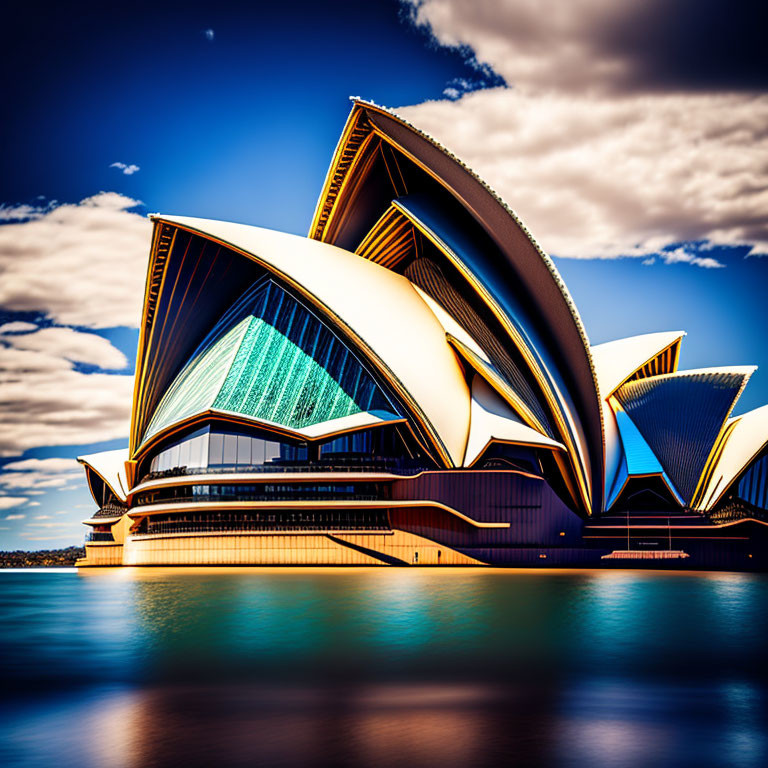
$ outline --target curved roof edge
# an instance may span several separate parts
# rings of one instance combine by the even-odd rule
[[[127,499],[129,487],[125,464],[129,457],[129,450],[126,448],[79,456],[76,460],[85,466],[87,471],[92,471],[109,487],[113,494],[123,502]]]
[[[721,499],[742,472],[763,449],[768,443],[768,404],[729,420],[729,424],[732,428],[701,500],[700,509],[705,510],[712,509]]]
[[[519,240],[513,229],[521,232],[525,242],[534,249],[555,288],[551,296],[559,296],[576,331],[578,353],[574,344],[568,345],[567,334],[563,340],[563,351],[568,350],[566,354],[567,366],[579,389],[579,397],[585,410],[583,416],[592,420],[592,425],[589,429],[593,434],[588,451],[592,466],[590,472],[590,505],[597,513],[603,508],[603,468],[605,436],[597,376],[592,360],[589,342],[583,322],[569,291],[555,265],[511,207],[473,170],[441,144],[390,109],[359,98],[353,98],[353,107],[332,160],[310,228],[309,236],[322,241],[328,205],[333,205],[344,183],[346,173],[353,164],[343,155],[346,142],[354,137],[357,121],[363,110],[371,121],[376,114],[399,125],[413,136],[429,145],[454,164],[459,172],[463,173],[471,183],[463,195],[449,182],[433,170],[432,175],[461,202],[497,244],[509,260],[514,241]],[[513,226],[512,230],[497,217],[497,222],[490,221],[466,197],[473,198],[471,184],[475,185],[474,197],[480,192],[495,203]],[[547,286],[540,278],[529,274],[527,289],[531,295],[539,295]],[[374,123],[372,129],[384,136],[408,156],[415,158],[379,125]],[[587,371],[577,363],[580,356]],[[583,379],[588,374],[589,386]],[[559,326],[562,335],[562,320]]]
[[[448,465],[461,466],[469,428],[470,395],[461,368],[446,341],[443,327],[407,279],[341,248],[307,238],[248,225],[187,217],[152,214],[151,218],[205,237],[251,259],[282,279],[309,302],[332,318],[341,334],[366,363],[378,372],[425,430]],[[393,304],[400,308],[397,314],[388,310]],[[422,375],[425,369],[430,371],[430,376]],[[348,290],[351,283],[357,290]]]
[[[431,297],[418,286],[412,283],[414,289],[431,310],[443,327],[445,331],[447,339],[453,338],[456,339],[486,364],[491,365],[485,353],[476,342],[462,326]]]
[[[681,342],[683,337],[687,335],[685,331],[671,331],[645,334],[619,339],[592,346],[591,353],[598,379],[601,397],[606,400],[624,383],[647,364],[666,350]]]
[[[716,366],[691,369],[678,370],[667,374],[658,374],[655,376],[646,378],[659,379],[677,377],[695,376],[704,375],[726,375],[730,374],[741,375],[747,380],[757,370],[758,366],[754,365],[742,365],[740,366]],[[746,385],[746,380],[742,388]]]
[[[318,239],[313,231],[317,228],[318,212],[330,189],[330,172],[337,163],[338,157],[348,136],[349,127],[355,108],[367,108],[383,113],[396,120],[416,134],[430,143],[458,165],[467,173],[508,213],[534,246],[558,286],[582,337],[589,358],[590,346],[585,327],[574,301],[556,266],[549,255],[543,250],[533,235],[511,206],[470,167],[456,155],[434,138],[399,115],[392,109],[358,97],[349,97],[353,104],[353,110],[338,143],[332,159],[323,189],[307,237]]]

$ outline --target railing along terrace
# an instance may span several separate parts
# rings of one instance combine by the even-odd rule
[[[154,480],[190,475],[243,474],[272,473],[317,473],[326,472],[330,473],[351,472],[364,473],[383,472],[400,475],[415,475],[430,468],[423,466],[407,466],[394,462],[390,463],[385,461],[346,463],[340,460],[332,462],[313,462],[301,464],[223,465],[204,467],[192,467],[182,466],[159,471],[148,472],[141,479],[141,483]]]
[[[390,531],[390,526],[384,523],[346,522],[320,524],[312,522],[302,523],[259,523],[255,522],[239,523],[216,523],[204,524],[170,523],[159,522],[148,525],[147,529],[132,534],[133,538],[148,535],[186,533],[203,533],[240,532],[245,533],[262,532],[319,531],[317,532],[362,530],[383,531]]]
[[[764,510],[753,505],[739,498],[730,500],[718,509],[710,512],[706,515],[713,523],[720,524],[734,522],[748,518],[752,518],[761,521],[768,522],[768,510]]]
[[[85,543],[98,542],[114,542],[114,538],[112,532],[102,532],[92,531],[85,534]]]
[[[282,501],[316,501],[320,500],[337,501],[351,500],[356,501],[380,501],[383,497],[371,494],[317,493],[311,494],[298,491],[294,494],[285,493],[261,494],[207,494],[176,496],[165,498],[146,498],[141,495],[137,496],[134,503],[136,507],[171,503],[174,504],[216,502],[236,502],[259,501],[269,502]]]
[[[127,506],[111,502],[107,502],[94,514],[94,518],[107,517],[120,517],[128,510]]]

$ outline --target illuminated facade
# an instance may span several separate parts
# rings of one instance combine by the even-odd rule
[[[554,266],[510,209],[467,167],[428,137],[383,108],[357,101],[340,138],[307,238],[231,223],[156,214],[140,334],[129,448],[80,458],[99,509],[90,520],[83,565],[273,564],[588,565],[640,564],[693,567],[765,567],[763,537],[768,519],[768,407],[731,419],[732,410],[753,369],[744,367],[678,371],[682,332],[652,334],[590,347],[576,308]]]

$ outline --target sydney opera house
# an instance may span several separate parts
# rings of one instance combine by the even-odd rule
[[[768,406],[734,417],[732,411],[754,368],[741,366],[678,371],[683,331],[654,333],[591,346],[569,294],[553,264],[512,211],[469,168],[435,141],[384,108],[356,100],[331,162],[307,239],[241,224],[174,216],[152,215],[154,224],[139,340],[129,448],[81,457],[98,510],[87,521],[86,554],[78,565],[442,565],[567,566],[763,569],[768,565]]]

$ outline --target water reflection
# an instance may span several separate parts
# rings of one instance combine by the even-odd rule
[[[0,650],[8,690],[0,723],[0,764],[40,766],[270,766],[442,764],[446,766],[507,764],[569,766],[759,766],[768,764],[766,699],[768,582],[761,576],[565,571],[557,572],[304,569],[121,569],[109,572],[0,574],[0,608],[5,621]]]

